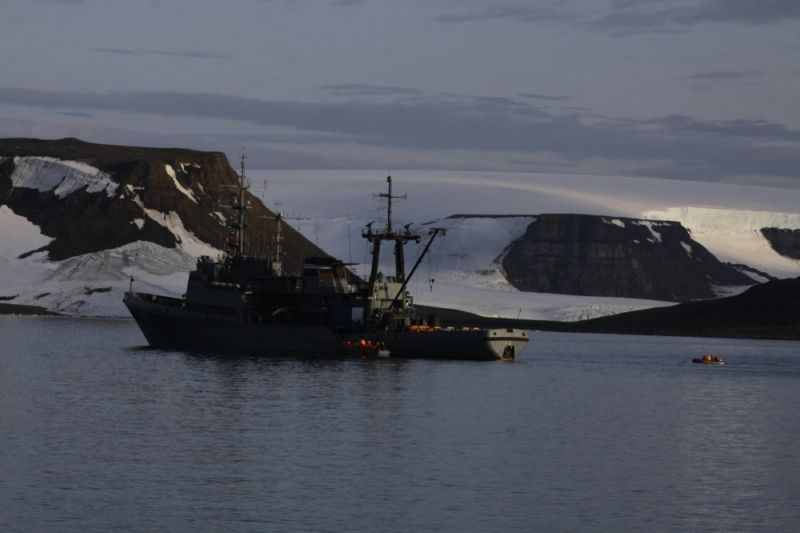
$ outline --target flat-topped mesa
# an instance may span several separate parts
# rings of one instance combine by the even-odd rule
[[[183,247],[188,234],[213,248],[223,249],[228,236],[225,229],[229,221],[237,216],[229,198],[230,188],[237,184],[238,177],[223,153],[174,148],[149,148],[95,144],[69,138],[57,140],[22,139],[0,139],[0,202],[41,228],[43,234],[54,239],[43,249],[51,260],[60,260],[78,255],[110,249],[138,241],[149,241],[168,248]],[[264,254],[268,244],[272,246],[278,217],[246,190],[240,200],[248,205],[253,223],[248,230],[248,239],[241,242],[240,247],[250,255]],[[326,255],[321,250],[290,227],[284,227],[282,233],[282,250],[285,254],[284,264],[299,273],[305,257]]]
[[[638,298],[675,301],[715,298],[718,287],[754,285],[755,281],[732,266],[720,262],[707,249],[693,239],[680,223],[617,217],[567,214],[543,214],[529,225],[524,235],[509,247],[502,259],[502,265],[510,282],[520,290],[581,295]]]

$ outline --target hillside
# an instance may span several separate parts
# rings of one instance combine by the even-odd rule
[[[132,277],[140,288],[177,295],[184,291],[186,275],[199,255],[219,255],[229,235],[228,220],[235,219],[230,197],[238,176],[222,153],[188,150],[114,146],[87,143],[74,139],[51,140],[7,139],[0,141],[0,299],[7,305],[31,306],[65,314],[126,315],[120,300]],[[268,253],[274,247],[276,217],[257,197],[247,191],[248,213],[246,251],[252,255]],[[288,271],[299,270],[305,257],[325,253],[293,229],[283,225],[284,264]]]
[[[199,241],[213,248],[223,249],[226,234],[224,221],[233,216],[229,196],[238,176],[221,152],[201,152],[187,149],[128,147],[88,143],[75,139],[47,140],[25,139],[0,139],[0,202],[39,227],[44,235],[53,239],[40,249],[27,252],[46,251],[49,259],[57,261],[84,254],[112,249],[140,240],[173,249],[184,239],[170,225],[181,226]],[[249,234],[252,251],[262,243],[269,242],[274,231],[274,214],[263,206],[260,200],[248,192],[247,199],[251,207]],[[305,255],[320,253],[319,249],[288,227],[286,238],[287,263],[296,267]]]
[[[800,339],[800,278],[771,281],[751,288],[739,295],[713,300],[684,303],[674,306],[640,311],[599,318],[575,324],[571,331],[696,336]]]

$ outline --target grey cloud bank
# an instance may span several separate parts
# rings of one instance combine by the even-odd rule
[[[478,153],[500,162],[504,156],[516,162],[508,168],[534,170],[559,162],[579,163],[586,160],[602,160],[621,173],[642,172],[655,177],[724,179],[745,175],[790,178],[800,175],[800,132],[771,122],[746,120],[720,121],[700,121],[683,115],[640,120],[562,113],[512,98],[486,98],[464,95],[454,96],[428,95],[418,101],[376,102],[350,99],[340,102],[271,101],[214,94],[161,92],[108,94],[25,90],[0,87],[0,104],[49,109],[64,113],[113,112],[242,122],[270,128],[282,127],[291,132],[282,138],[253,134],[236,139],[288,143],[301,148],[316,165],[326,166],[330,146],[337,146],[339,154],[331,159],[331,166],[339,166],[342,160],[359,162],[359,153],[371,148],[395,150],[395,163],[400,164],[421,152],[431,155],[438,168],[458,167],[458,159],[452,154]],[[356,94],[406,94],[403,89],[357,86]]]
[[[717,23],[751,25],[775,24],[800,19],[800,3],[793,0],[618,0],[585,2],[580,0],[551,2],[522,2],[510,1],[488,2],[457,2],[457,8],[435,17],[437,21],[447,23],[461,23],[492,20],[505,20],[527,23],[575,24],[585,28],[620,35],[649,32],[673,31],[703,23]],[[591,4],[594,9],[586,9]]]
[[[180,57],[194,59],[232,59],[232,55],[220,53],[197,51],[180,51],[158,50],[148,50],[113,48],[95,48],[90,51],[101,53],[135,56],[145,56],[149,55],[175,57]]]

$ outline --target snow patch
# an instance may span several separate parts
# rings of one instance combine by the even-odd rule
[[[145,223],[145,219],[141,218],[137,218],[132,220],[132,223],[136,225],[140,230],[143,229],[144,223]]]
[[[111,179],[110,175],[88,164],[76,161],[62,160],[50,157],[14,157],[15,168],[10,178],[14,187],[35,189],[44,192],[53,190],[54,194],[61,199],[74,192],[83,189],[90,193],[97,193],[105,190],[106,194],[110,197],[114,196],[119,185]]]
[[[165,164],[165,170],[166,172],[171,178],[176,179],[176,174],[174,169],[173,168],[170,164]]]
[[[168,229],[176,238],[180,249],[195,257],[205,255],[213,257],[218,255],[221,251],[200,240],[190,231],[186,229],[177,213],[173,211],[167,212],[144,208],[145,214],[152,220]]]
[[[218,211],[215,211],[209,214],[212,218],[216,218],[222,224],[226,226],[228,222],[224,214]]]
[[[7,206],[3,204],[0,208],[0,258],[13,259],[25,253],[48,245],[53,239],[42,234],[40,228],[25,218],[16,214]]]
[[[624,228],[626,227],[624,222],[622,220],[618,219],[608,219],[604,217],[602,219],[604,223],[615,225],[619,227]]]
[[[654,225],[658,224],[648,221],[635,221],[633,224],[646,227],[650,232],[654,239],[647,238],[648,242],[654,243],[658,242],[659,243],[663,243],[661,233],[654,229]]]
[[[693,250],[690,244],[681,241],[681,245],[686,251],[688,255],[692,256],[693,254]]]
[[[197,204],[198,201],[194,193],[191,189],[187,188],[181,184],[177,178],[175,171],[171,165],[165,163],[165,169],[167,174],[172,178],[173,182],[178,190],[192,201]]]

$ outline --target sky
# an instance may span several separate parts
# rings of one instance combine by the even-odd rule
[[[800,188],[800,2],[793,0],[233,0],[0,0],[0,137],[77,138],[102,143],[185,147],[226,152],[233,161],[246,148],[251,166],[266,169],[487,170],[655,177]]]

